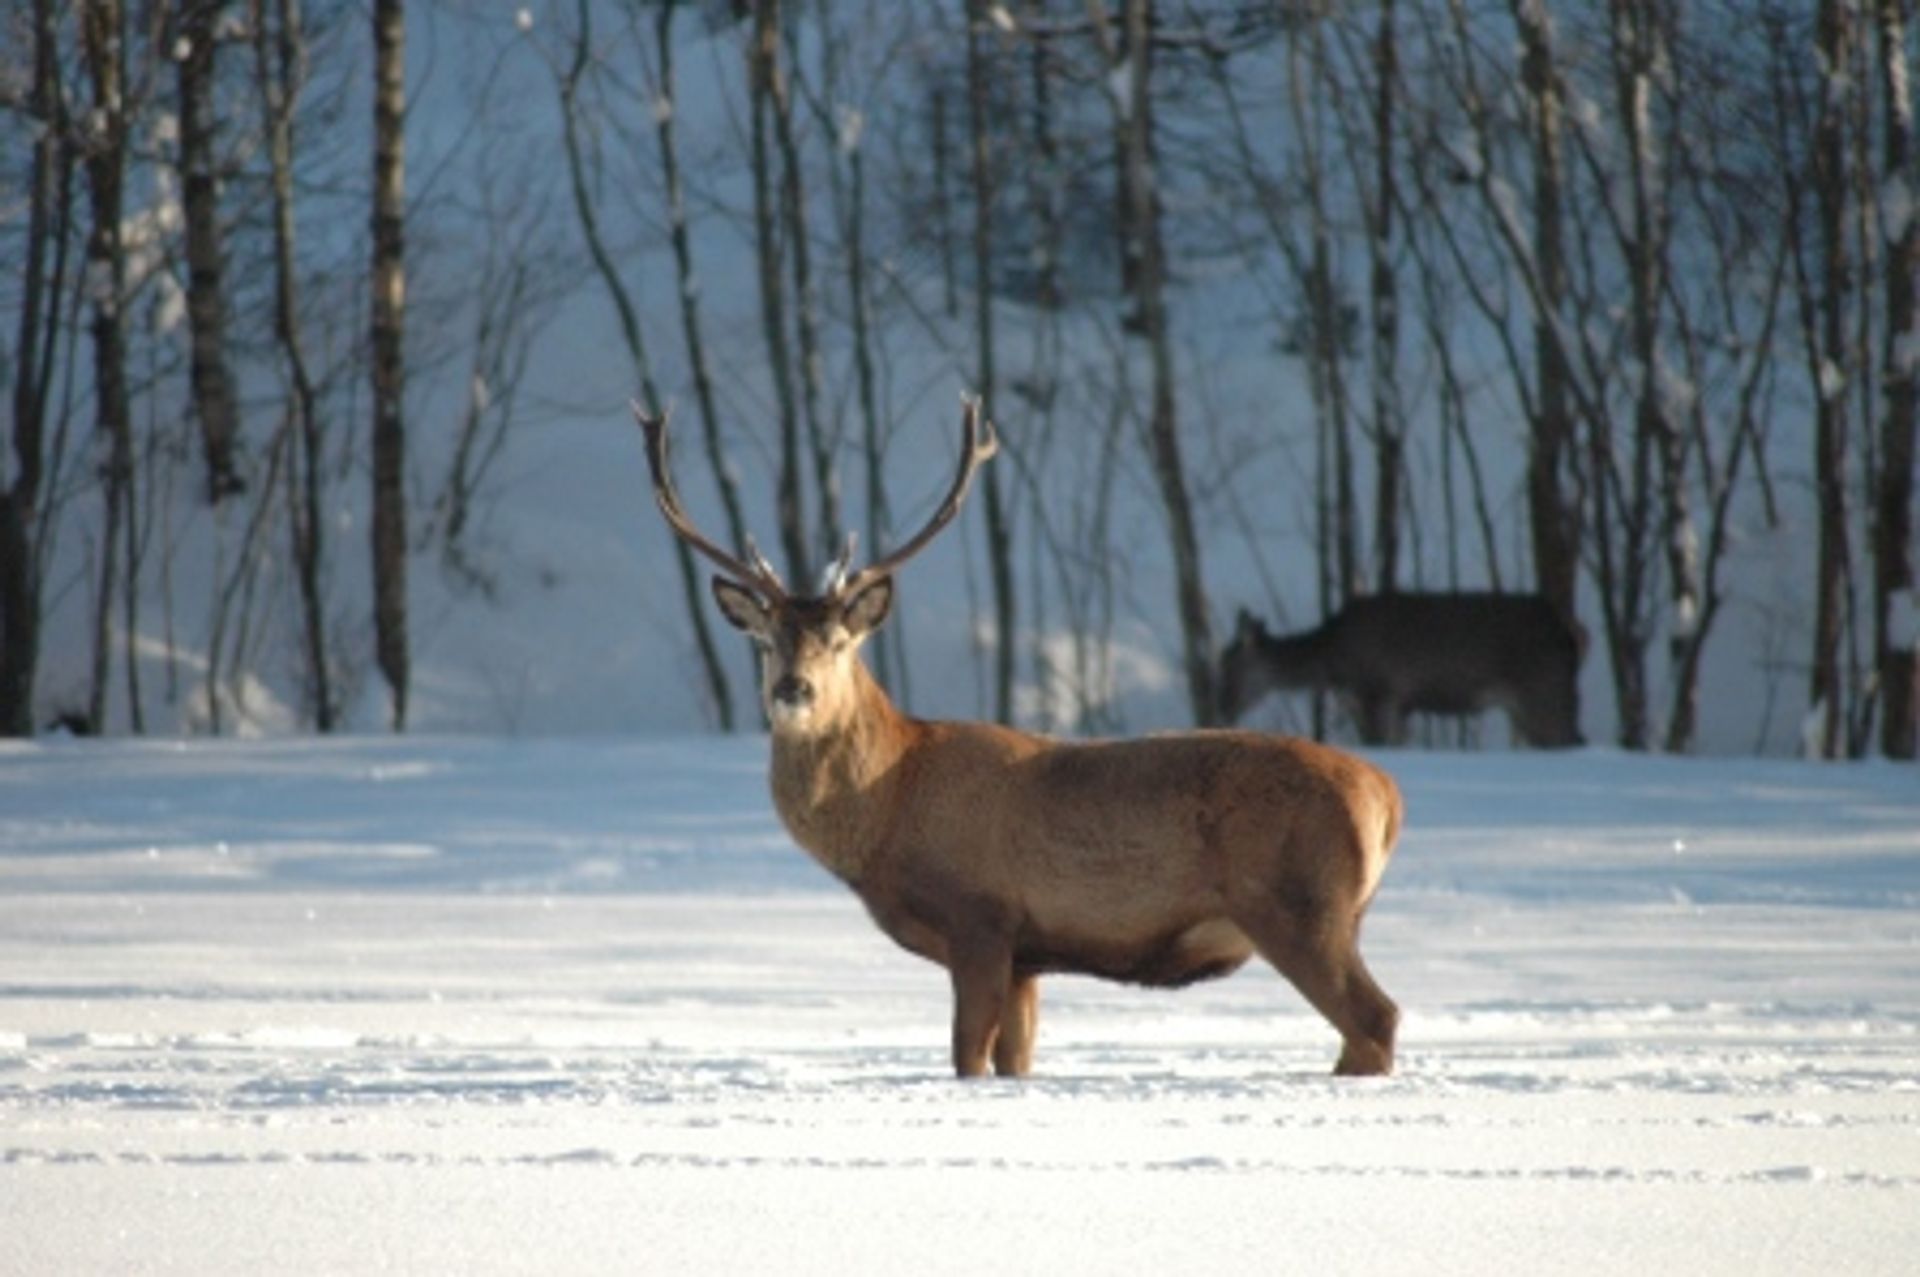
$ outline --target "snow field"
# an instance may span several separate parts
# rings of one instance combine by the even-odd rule
[[[763,793],[764,742],[750,740],[366,741],[0,745],[0,1273],[1121,1271],[1907,1273],[1920,1246],[1920,786],[1909,769],[1572,755],[1379,755],[1407,791],[1410,821],[1364,937],[1370,966],[1406,1011],[1398,1075],[1364,1083],[1330,1078],[1336,1037],[1268,968],[1174,993],[1057,979],[1045,985],[1036,1078],[962,1086],[947,1076],[945,974],[895,949],[780,833]]]

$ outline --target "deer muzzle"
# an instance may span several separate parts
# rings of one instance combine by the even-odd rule
[[[809,680],[790,674],[777,678],[770,691],[769,716],[777,723],[789,723],[801,721],[811,712],[815,698],[814,687]]]

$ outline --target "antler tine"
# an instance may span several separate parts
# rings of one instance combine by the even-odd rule
[[[858,533],[850,530],[841,553],[823,571],[820,587],[822,596],[831,596],[843,590],[850,577],[852,561],[857,549]]]
[[[976,394],[963,394],[962,447],[954,479],[946,495],[925,526],[905,543],[849,577],[841,589],[848,590],[882,576],[890,575],[921,550],[957,515],[979,466],[996,454],[998,443],[994,428],[982,417],[980,397]]]
[[[674,533],[727,574],[773,602],[787,598],[786,587],[771,566],[749,542],[746,560],[727,552],[699,532],[688,516],[674,486],[668,462],[667,425],[669,413],[650,414],[636,400],[629,405],[645,436],[646,450],[657,505]]]

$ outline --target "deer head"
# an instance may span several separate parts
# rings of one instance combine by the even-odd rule
[[[963,397],[962,446],[955,476],[947,494],[923,528],[896,549],[857,571],[851,568],[857,540],[850,534],[843,553],[826,569],[818,595],[792,593],[750,539],[739,557],[722,549],[693,526],[673,484],[667,449],[667,413],[650,414],[635,402],[632,410],[645,435],[655,500],[675,535],[721,570],[711,580],[712,593],[724,617],[753,640],[761,655],[763,704],[776,734],[815,734],[837,729],[860,711],[869,682],[859,657],[860,645],[888,618],[893,602],[893,575],[957,516],[978,467],[995,453],[998,444],[990,423],[982,419],[978,397]]]
[[[1261,645],[1266,633],[1264,625],[1243,607],[1237,614],[1234,637],[1219,655],[1216,694],[1219,707],[1227,723],[1237,722],[1251,704],[1268,688],[1262,673]]]

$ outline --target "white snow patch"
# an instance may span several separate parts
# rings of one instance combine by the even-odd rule
[[[1108,99],[1116,121],[1123,124],[1130,119],[1134,86],[1135,68],[1133,58],[1128,56],[1115,63],[1109,70],[1104,82]]]
[[[1837,363],[1830,357],[1823,357],[1819,365],[1818,386],[1820,396],[1823,400],[1831,402],[1841,398],[1847,393],[1848,381],[1847,376]]]
[[[850,104],[842,104],[838,110],[838,147],[842,155],[850,156],[857,152],[861,144],[865,123],[864,113]]]
[[[1146,635],[1115,639],[1103,652],[1090,644],[1082,652],[1070,631],[1054,629],[1034,639],[1040,655],[1041,681],[1021,683],[1015,690],[1015,714],[1025,721],[1062,725],[1077,722],[1083,714],[1100,714],[1129,694],[1163,692],[1174,685],[1178,672],[1152,647]],[[990,648],[993,642],[991,626],[982,633],[983,644]]]
[[[1670,634],[1676,639],[1684,640],[1693,637],[1698,627],[1699,619],[1699,605],[1697,597],[1692,592],[1683,592],[1675,602],[1670,627]]]

